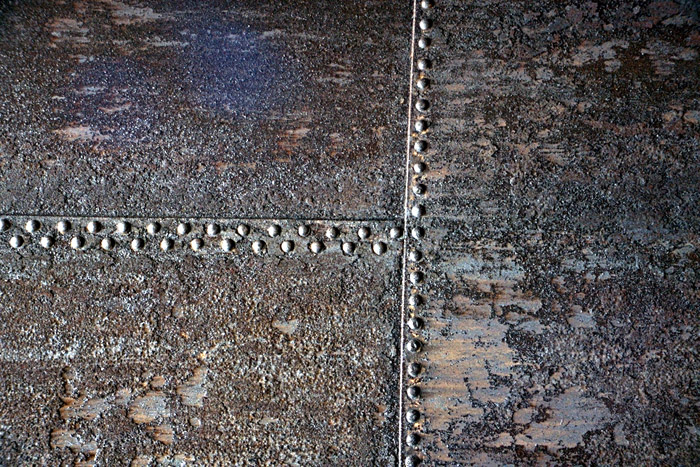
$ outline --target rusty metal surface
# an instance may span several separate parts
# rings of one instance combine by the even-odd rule
[[[420,419],[403,433],[421,435],[417,446],[406,450],[428,465],[492,465],[540,463],[550,465],[693,465],[700,459],[699,421],[700,239],[700,33],[697,2],[516,2],[443,0],[418,14],[433,21],[432,27],[416,35],[433,40],[427,49],[417,49],[416,59],[430,58],[433,67],[416,73],[431,80],[431,86],[414,94],[429,102],[430,129],[413,137],[429,143],[425,155],[412,154],[428,168],[413,181],[426,185],[425,196],[411,196],[410,204],[421,203],[427,214],[412,222],[426,229],[425,239],[411,243],[424,251],[425,260],[412,266],[425,272],[425,283],[415,287],[428,303],[410,310],[427,321],[423,330],[411,333],[423,341],[423,351],[407,360],[422,362],[425,371],[406,382],[422,388],[418,402],[405,398],[406,408],[419,410]]]
[[[202,234],[206,227],[193,221],[191,233],[178,237],[173,219],[156,219],[164,228],[149,236],[145,221],[132,218],[129,234],[114,234],[115,223],[105,219],[99,233],[85,232],[86,220],[71,219],[71,232],[57,236],[51,219],[44,219],[31,235],[22,228],[24,219],[12,218],[12,226],[0,234],[0,359],[2,363],[0,457],[2,465],[332,465],[386,465],[395,462],[397,405],[400,254],[401,242],[389,240],[390,224],[372,223],[338,225],[338,242],[352,238],[359,246],[350,256],[324,239],[325,225],[312,224],[309,236],[301,237],[284,222],[279,237],[270,238],[263,223],[249,222],[250,233],[242,238],[219,219],[222,231],[212,238]],[[204,238],[205,246],[217,245],[221,238],[235,238],[237,247],[230,252],[204,248],[196,252],[187,247],[189,238]],[[287,255],[272,246],[293,238],[299,247]],[[323,240],[329,246],[317,255],[309,251],[305,242]],[[367,247],[382,238],[387,242],[387,254],[378,255]],[[251,243],[262,239],[268,243],[268,252],[257,256],[251,249]],[[142,250],[132,251],[127,240],[141,236],[148,241]],[[118,243],[109,252],[95,246],[103,238],[116,238]],[[76,234],[87,238],[84,249],[71,249],[69,241]],[[165,252],[157,247],[160,239],[177,238],[175,248]],[[366,241],[358,242],[356,231],[363,226],[373,229]],[[53,245],[45,249],[37,239],[48,234],[57,238]],[[11,248],[8,239],[20,234],[26,240],[20,248]]]
[[[403,3],[373,0],[268,2],[130,1],[4,1],[0,9],[0,177],[3,182],[0,213],[75,215],[219,216],[333,218],[384,218],[401,214],[402,199],[406,96],[409,82],[410,10]]]

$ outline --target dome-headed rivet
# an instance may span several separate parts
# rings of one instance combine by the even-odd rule
[[[422,253],[418,250],[414,250],[409,253],[409,260],[415,262],[421,261],[421,260],[423,257]]]
[[[219,225],[214,223],[211,223],[207,225],[206,230],[208,236],[212,237],[216,236],[220,233],[221,229]]]
[[[414,126],[416,131],[420,133],[421,133],[427,130],[429,126],[429,121],[425,119],[420,119],[416,121]]]
[[[312,242],[309,246],[310,251],[315,254],[322,252],[325,248],[324,244],[322,242],[314,241],[316,242]]]
[[[427,169],[427,167],[425,163],[421,162],[418,162],[414,164],[413,169],[416,174],[420,174],[425,172]]]
[[[283,241],[280,247],[281,249],[284,253],[289,253],[293,251],[295,246],[293,241],[289,240],[284,240],[286,241]]]
[[[405,458],[405,467],[416,467],[420,464],[420,460],[417,456],[413,455],[411,455]]]
[[[33,233],[37,232],[40,228],[41,224],[40,226],[40,222],[34,219],[30,219],[32,220],[28,220],[25,226],[25,230],[29,233]]]
[[[416,362],[413,362],[408,365],[407,370],[408,374],[412,377],[416,377],[420,374],[422,369],[422,365],[421,364]]]
[[[371,233],[371,231],[368,227],[364,226],[359,229],[358,230],[358,238],[364,240],[370,237]]]
[[[424,237],[425,235],[425,229],[421,227],[414,227],[411,232],[411,236],[415,239],[420,239]]]
[[[280,235],[281,233],[281,228],[278,224],[273,224],[268,227],[267,231],[269,236],[272,237],[276,237]]]
[[[407,342],[406,346],[406,350],[412,353],[416,353],[421,351],[422,347],[422,346],[421,342],[416,339],[411,339]]]
[[[423,300],[421,296],[419,295],[411,295],[408,301],[410,306],[418,306],[422,304]]]
[[[257,240],[252,243],[252,248],[254,253],[259,254],[263,254],[267,251],[266,250],[267,247],[265,242],[261,240]]]
[[[383,242],[377,242],[373,244],[372,248],[373,252],[377,255],[381,255],[385,253],[387,249],[387,245]]]
[[[128,233],[131,229],[131,226],[129,222],[123,221],[121,221],[116,224],[116,232],[119,234],[124,234]]]
[[[133,251],[139,251],[144,247],[145,243],[143,239],[141,238],[136,238],[131,241],[130,246]]]
[[[413,205],[411,209],[411,213],[413,217],[419,218],[425,215],[425,208],[421,205]]]
[[[71,224],[69,221],[65,220],[60,220],[62,221],[58,221],[56,225],[56,229],[59,233],[64,234],[71,230]]]
[[[102,239],[100,244],[102,249],[106,250],[108,251],[113,249],[115,245],[115,241],[111,238],[109,237],[105,237],[107,238]]]
[[[244,224],[242,224],[236,227],[238,228],[236,229],[238,234],[243,237],[247,236],[249,234],[250,230],[249,226]]]
[[[70,243],[70,247],[73,249],[82,249],[85,245],[85,238],[81,236],[76,236],[71,239]]]
[[[432,65],[431,61],[427,59],[419,59],[417,63],[417,66],[419,70],[424,71],[430,69]]]
[[[416,433],[409,433],[406,438],[406,444],[410,446],[415,446],[419,444],[420,440],[420,436]]]
[[[156,222],[152,222],[148,224],[146,229],[149,234],[152,235],[156,234],[161,230],[161,226],[160,223]]]
[[[419,28],[424,31],[429,29],[432,25],[432,21],[428,18],[424,18],[419,21]]]
[[[414,150],[419,153],[426,151],[428,147],[428,143],[423,140],[419,140],[414,143]]]
[[[11,223],[9,220],[5,219],[0,219],[0,232],[3,232],[9,229],[11,225]]]
[[[298,232],[299,236],[304,237],[308,236],[310,234],[310,230],[309,226],[305,225],[300,225],[298,228]]]
[[[426,186],[422,184],[418,184],[414,186],[412,190],[415,195],[419,195],[420,196],[425,194],[426,192]]]
[[[409,319],[407,324],[410,329],[415,331],[420,330],[423,326],[423,320],[417,317],[414,317]]]
[[[420,413],[418,410],[414,409],[409,409],[406,413],[406,420],[410,423],[415,423],[419,421],[420,417]]]
[[[407,390],[407,394],[410,399],[417,399],[421,397],[421,391],[420,387],[416,386],[409,386]]]
[[[21,247],[24,243],[24,238],[18,235],[14,235],[16,236],[11,237],[9,243],[11,247],[16,249]]]
[[[90,233],[94,234],[100,231],[102,227],[100,222],[98,221],[89,221],[86,227],[86,230]]]
[[[409,278],[411,283],[413,284],[417,284],[421,283],[424,279],[424,275],[422,272],[418,271],[413,271],[415,272],[411,272]]]
[[[199,238],[195,238],[190,241],[190,248],[194,251],[198,251],[202,249],[204,245],[203,239]]]
[[[326,237],[330,239],[334,239],[338,237],[339,235],[339,230],[335,227],[331,227],[327,229],[326,233]]]
[[[429,47],[431,43],[431,39],[426,37],[422,37],[418,40],[418,44],[419,48],[424,49],[428,48]]]
[[[425,99],[419,99],[416,103],[415,108],[420,112],[424,112],[428,110],[430,106],[429,102]]]
[[[54,245],[54,241],[53,237],[49,236],[42,236],[40,240],[40,245],[44,248],[49,248]]]
[[[179,223],[176,229],[176,233],[180,236],[183,236],[187,234],[191,231],[191,226],[190,224],[186,222],[181,222],[183,223]]]
[[[168,238],[164,238],[160,243],[160,249],[164,251],[168,251],[174,248],[174,242],[172,239]]]
[[[421,3],[421,8],[426,9],[428,9],[434,6],[434,0],[422,0]]]
[[[344,242],[342,245],[342,249],[345,254],[348,255],[352,255],[356,249],[356,245],[352,242]]]
[[[225,238],[221,240],[220,245],[221,249],[225,252],[229,252],[233,250],[235,243],[232,239],[228,238]]]
[[[418,79],[416,83],[416,87],[420,90],[424,90],[430,87],[430,81],[426,78],[420,78],[422,79]]]
[[[400,227],[392,227],[390,231],[390,238],[394,240],[400,239],[402,237],[403,233],[403,229]]]

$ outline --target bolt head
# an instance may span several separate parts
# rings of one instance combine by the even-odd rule
[[[417,399],[421,397],[421,391],[420,387],[416,386],[410,386],[407,390],[407,394],[410,399]]]
[[[235,242],[231,239],[229,238],[225,238],[221,240],[220,245],[221,249],[225,252],[229,252],[232,251],[235,246]]]
[[[180,236],[183,236],[187,234],[191,231],[191,227],[189,223],[179,223],[176,229],[176,233]]]
[[[418,410],[414,409],[411,409],[406,412],[406,420],[410,423],[417,423],[420,418],[420,414]]]
[[[417,362],[413,362],[408,365],[407,370],[408,374],[412,377],[416,377],[420,374],[422,369],[422,365]]]

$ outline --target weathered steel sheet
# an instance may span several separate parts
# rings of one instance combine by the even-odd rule
[[[0,212],[25,214],[80,215],[202,215],[232,217],[383,218],[400,214],[402,207],[406,97],[409,83],[410,11],[403,2],[365,0],[200,2],[196,1],[25,1],[3,2],[0,11],[0,176],[3,181]]]
[[[414,133],[414,141],[426,141],[427,149],[416,145],[412,162],[423,163],[410,182],[421,194],[412,194],[408,204],[418,217],[410,222],[425,229],[425,237],[410,242],[424,257],[408,264],[426,278],[409,287],[426,301],[407,310],[425,320],[423,328],[407,333],[422,343],[422,353],[407,353],[407,363],[418,362],[424,367],[417,377],[406,375],[406,388],[415,384],[422,392],[416,400],[404,395],[406,423],[408,466],[421,459],[427,465],[579,464],[690,465],[700,460],[699,419],[700,235],[700,32],[696,2],[513,2],[446,0],[422,3],[418,16],[414,99],[417,117],[431,122],[426,131]]]
[[[262,222],[229,222],[222,220],[129,219],[126,231],[113,220],[100,218],[97,230],[88,219],[39,218],[40,224],[26,225],[27,218],[12,217],[3,224],[0,234],[0,375],[0,462],[4,465],[316,465],[389,465],[396,459],[400,265],[401,240],[392,240],[390,223],[307,224],[308,232],[296,223],[279,222],[279,231]],[[53,225],[68,220],[71,228],[60,234]],[[283,242],[295,241],[295,249],[282,252]],[[349,242],[357,246],[350,254],[341,247]],[[357,234],[361,228],[371,229],[362,241]],[[235,242],[231,248],[220,248],[225,238]],[[172,245],[164,251],[159,245],[172,238]],[[144,244],[133,250],[132,241],[141,238]],[[265,242],[265,249],[253,249],[257,242]],[[156,233],[149,226],[158,222],[161,227]],[[328,227],[338,229],[326,237]],[[324,249],[312,247],[323,241]]]

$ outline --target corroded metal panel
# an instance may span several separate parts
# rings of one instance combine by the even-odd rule
[[[9,465],[156,465],[333,465],[387,465],[396,461],[400,264],[401,240],[392,239],[390,223],[303,224],[279,222],[279,231],[262,222],[194,221],[126,219],[128,230],[105,218],[97,228],[84,219],[68,219],[71,229],[59,234],[52,218],[30,219],[41,223],[25,224],[26,218],[10,218],[0,234],[0,335],[2,429],[0,447],[2,463]],[[297,245],[290,251],[282,251],[284,241]],[[132,249],[133,239],[144,239],[140,248]],[[161,249],[163,239],[173,239],[169,248]],[[235,243],[229,248],[221,248],[226,239]],[[342,245],[355,244],[351,253]],[[162,228],[152,233],[156,221]],[[254,248],[263,241],[265,249]]]
[[[409,82],[410,10],[404,2],[365,0],[200,2],[196,0],[143,2],[104,0],[96,1],[4,1],[0,8],[0,178],[3,182],[0,211],[9,213],[93,215],[191,215],[265,217],[382,218],[401,214],[402,200],[406,96]]]
[[[415,118],[429,123],[413,133],[415,172],[408,207],[426,236],[410,240],[410,249],[424,253],[407,267],[422,273],[407,289],[422,298],[407,310],[425,323],[407,332],[407,362],[423,365],[416,377],[407,373],[404,394],[408,466],[421,460],[428,465],[579,464],[694,464],[700,457],[698,433],[699,315],[700,188],[700,34],[697,5],[692,2],[466,2],[447,0],[421,3],[416,30]]]

